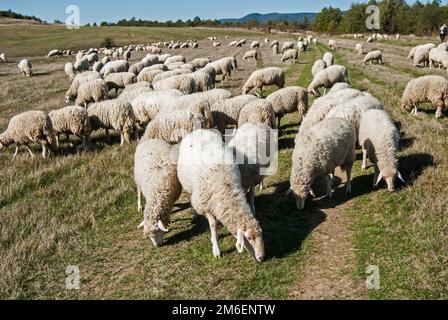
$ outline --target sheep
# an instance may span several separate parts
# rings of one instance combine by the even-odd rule
[[[374,60],[377,63],[383,64],[382,53],[380,50],[375,50],[366,54],[363,60],[364,65],[365,64],[369,63],[372,64]]]
[[[221,46],[220,42],[216,41],[217,42],[213,42],[213,47],[217,47]]]
[[[197,93],[192,96],[191,95],[179,96],[168,99],[162,104],[162,108],[159,113],[160,114],[178,113],[181,111],[189,111],[195,114],[200,115],[203,119],[204,127],[209,128],[213,127],[213,119],[212,114],[210,108],[210,104],[206,96],[201,93]]]
[[[140,61],[135,63],[129,67],[128,72],[132,73],[136,76],[138,76],[142,70],[146,67],[145,63],[144,63]]]
[[[317,44],[317,39],[313,38],[315,39],[312,39],[312,42],[315,47]]]
[[[274,40],[270,43],[270,47],[274,47],[275,45],[279,46],[279,41],[278,40]]]
[[[184,64],[182,64],[181,63],[180,68],[185,69],[187,69],[191,71],[192,73],[195,69],[194,66],[192,64],[188,63]]]
[[[8,62],[8,60],[5,53],[0,53],[0,62]]]
[[[118,60],[114,61],[111,61],[105,64],[103,68],[101,69],[100,74],[104,77],[105,77],[111,73],[126,72],[129,70],[129,64],[127,61],[123,60]]]
[[[245,53],[242,59],[245,60],[249,59],[253,59],[257,60],[258,54],[257,50],[252,50],[245,52]]]
[[[368,43],[370,43],[374,41],[374,38],[372,37],[368,37],[366,41]]]
[[[188,134],[195,130],[203,128],[204,129],[210,128],[207,119],[201,114],[193,112],[189,110],[179,110],[175,112],[165,113],[163,112],[156,116],[148,125],[141,140],[142,141],[150,139],[160,139],[172,144],[177,144]]]
[[[55,49],[53,50],[52,50],[47,54],[47,58],[53,57],[57,57],[61,58],[63,56],[63,52],[61,50]]]
[[[294,46],[293,42],[288,41],[286,42],[282,45],[281,53],[282,52],[283,54],[286,50],[290,49],[293,49],[294,47]]]
[[[328,94],[345,89],[349,89],[352,88],[351,85],[345,82],[337,82],[339,83],[335,83],[332,87],[327,93]]]
[[[84,52],[82,51],[78,51],[78,52],[75,57],[75,59],[76,61],[82,59],[84,56]]]
[[[423,45],[419,45],[417,46],[412,48],[409,53],[407,59],[409,60],[413,60],[415,56],[416,51],[421,48],[427,48],[429,55],[429,50],[433,48],[435,48],[435,44],[431,43],[428,43]]]
[[[361,91],[354,89],[343,89],[319,98],[314,101],[312,105],[309,109],[300,126],[299,133],[313,126],[325,118],[328,113],[332,109],[337,105],[346,102],[363,95]]]
[[[190,60],[190,64],[194,67],[194,70],[205,67],[207,64],[211,62],[209,58],[197,58],[191,61]]]
[[[153,92],[153,90],[150,83],[145,81],[141,81],[136,83],[128,85],[120,94],[118,98],[130,103],[134,100],[133,99],[140,95],[144,93],[151,92]]]
[[[156,64],[160,64],[159,56],[151,54],[147,54],[141,61],[141,63],[145,66],[143,67],[148,67]]]
[[[127,50],[123,52],[123,57],[125,61],[129,61],[131,58],[131,51],[129,50]]]
[[[65,100],[67,103],[77,98],[78,92],[79,87],[81,84],[90,80],[97,79],[101,79],[101,77],[99,73],[94,71],[88,71],[90,72],[86,72],[76,75],[74,78],[70,87],[65,94]]]
[[[198,92],[202,92],[206,91],[211,90],[214,86],[215,85],[212,78],[208,73],[201,71],[196,71],[188,75],[192,77],[193,77],[194,80],[196,84],[196,91]]]
[[[222,101],[219,101],[211,105],[211,110],[213,118],[213,124],[222,134],[224,131],[228,125],[233,125],[237,126],[240,113],[241,109],[248,103],[253,100],[257,100],[257,97],[250,95],[242,95],[226,99]]]
[[[273,149],[277,144],[277,135],[273,132],[269,126],[258,123],[245,123],[236,131],[229,143],[228,146],[233,149],[240,169],[242,186],[245,190],[249,190],[249,198],[252,211],[255,215],[254,194],[254,187],[263,183],[264,176],[267,175],[270,166],[276,156]]]
[[[274,45],[272,48],[274,54],[279,54],[279,46],[278,45]]]
[[[184,74],[190,74],[191,72],[190,70],[184,69],[177,69],[175,70],[168,71],[161,73],[160,73],[154,76],[152,83],[154,84],[159,81],[169,78],[173,76]]]
[[[348,78],[348,74],[347,70],[344,66],[338,65],[332,65],[317,73],[313,80],[308,87],[308,92],[318,97],[320,94],[318,90],[320,87],[324,87],[324,95],[327,88],[330,88],[334,84],[338,82],[345,82],[349,83]]]
[[[264,260],[264,246],[261,227],[255,218],[246,199],[246,195],[241,183],[241,176],[238,165],[233,163],[233,154],[232,149],[225,146],[219,133],[208,130],[195,130],[184,138],[180,145],[178,163],[178,178],[184,190],[191,195],[191,204],[194,211],[207,217],[211,231],[212,252],[215,257],[219,257],[221,254],[218,243],[217,226],[217,221],[221,222],[237,240],[237,247],[239,252],[243,251],[244,245],[252,252],[258,262]]]
[[[267,97],[266,101],[270,102],[272,106],[276,116],[278,120],[277,124],[277,128],[280,129],[281,118],[288,113],[298,112],[300,117],[302,117],[307,113],[308,109],[308,94],[305,88],[297,86],[289,86],[274,92]]]
[[[442,49],[446,51],[448,51],[448,43],[442,43],[438,45],[437,48]]]
[[[91,123],[92,130],[105,129],[107,136],[108,134],[108,130],[112,129],[120,133],[121,139],[120,145],[124,145],[124,143],[130,143],[131,138],[131,134],[135,128],[135,116],[131,104],[119,99],[110,100],[94,103],[89,105],[87,110]]]
[[[186,58],[184,56],[180,55],[175,55],[177,56],[172,56],[167,58],[164,62],[164,64],[168,65],[172,63],[179,62],[187,63],[186,62]]]
[[[253,48],[259,48],[260,46],[260,42],[258,41],[254,41],[252,42],[250,47]]]
[[[169,68],[165,65],[160,63],[159,64],[155,64],[148,67],[145,67],[141,72],[144,70],[154,70],[167,71],[168,69]]]
[[[285,76],[284,72],[281,68],[275,67],[269,67],[267,68],[259,69],[253,72],[242,88],[242,94],[247,94],[253,88],[257,95],[261,96],[262,94],[263,86],[270,85],[275,85],[279,88],[283,88],[285,83]],[[255,91],[258,89],[261,90],[259,94]]]
[[[398,163],[397,154],[399,139],[399,134],[397,129],[387,113],[382,110],[374,110],[369,110],[362,114],[359,127],[359,142],[362,148],[363,158],[362,168],[366,169],[367,157],[374,165],[374,177],[373,186],[376,187],[383,178],[387,182],[389,192],[393,192],[395,189],[394,181],[396,176],[404,182],[402,176],[398,170]]]
[[[163,70],[159,70],[149,69],[152,67],[146,67],[138,74],[137,79],[138,82],[145,81],[152,83],[152,80],[153,82],[155,76],[161,73],[163,73]]]
[[[169,99],[183,95],[180,91],[172,89],[173,90],[164,90],[160,91],[146,92],[136,96],[135,98],[131,100],[131,104],[136,121],[139,125],[145,125],[155,118],[160,111],[163,105],[165,105]]]
[[[238,41],[236,45],[236,47],[243,47],[246,43],[246,39],[241,39],[243,40]]]
[[[435,67],[436,62],[438,66],[440,69],[441,67],[448,68],[448,51],[447,51],[443,48],[434,48],[429,51],[429,64],[430,68]]]
[[[234,40],[236,41],[231,41],[228,45],[228,47],[236,47],[236,46],[238,42],[239,41]]]
[[[185,65],[185,63],[181,61],[177,61],[179,62],[174,62],[169,64],[165,64],[168,70],[173,70],[178,69]],[[190,72],[193,70],[189,70]]]
[[[290,180],[290,191],[294,194],[296,201],[296,205],[299,210],[303,210],[305,205],[305,200],[309,195],[313,195],[312,186],[316,179],[320,177],[325,177],[327,186],[327,197],[332,198],[331,180],[330,176],[338,166],[345,170],[347,179],[346,186],[346,193],[351,194],[351,170],[356,157],[355,152],[355,144],[356,136],[353,126],[346,120],[339,118],[326,118],[312,127],[297,135],[295,139],[295,145],[292,157],[292,166]]]
[[[180,91],[185,94],[190,94],[197,91],[197,85],[194,77],[189,74],[182,74],[180,75],[176,75],[169,78],[158,81],[152,84],[155,90],[159,90],[176,89]]]
[[[134,180],[137,187],[138,203],[138,210],[142,212],[142,194],[146,201],[144,212],[144,219],[142,223],[144,235],[149,237],[154,246],[159,247],[163,242],[163,238],[169,224],[171,211],[174,205],[181,193],[181,186],[177,176],[177,165],[173,158],[175,157],[177,146],[174,147],[161,140],[154,139],[140,142],[136,149],[134,159]]]
[[[68,142],[70,142],[69,134],[72,134],[82,139],[84,147],[86,147],[92,130],[91,127],[89,116],[86,109],[82,107],[76,106],[69,106],[56,110],[50,111],[48,114],[51,120],[56,139],[56,146],[59,147],[59,136],[63,133],[66,137]]]
[[[367,111],[371,109],[383,109],[384,107],[382,103],[376,98],[372,96],[368,96],[362,95],[351,100],[337,105],[332,109],[330,110],[326,116],[326,118],[335,117],[342,118],[350,122],[355,129],[356,137],[358,137],[360,119],[362,114]]]
[[[218,88],[220,89],[214,89],[202,92],[199,92],[191,94],[187,96],[185,96],[185,98],[189,97],[192,100],[198,99],[202,100],[202,99],[207,101],[208,102],[210,106],[216,102],[231,98],[233,96],[231,92],[227,90]]]
[[[330,49],[335,50],[337,49],[336,41],[332,39],[330,39],[328,43]]]
[[[363,55],[364,53],[364,49],[362,43],[357,43],[355,46],[355,51],[356,51],[358,55]]]
[[[88,57],[84,57],[79,60],[76,61],[73,66],[74,66],[75,71],[78,72],[88,71],[90,67],[90,64],[87,58]]]
[[[99,62],[95,62],[92,67],[92,71],[100,72],[104,65],[101,61],[97,61]]]
[[[216,81],[216,69],[213,67],[209,65],[206,65],[206,66],[202,68],[197,70],[198,71],[204,72],[208,74],[211,78],[212,83],[215,83]]]
[[[327,66],[328,67],[334,64],[335,61],[334,56],[331,52],[325,52],[323,56],[322,60],[324,60]]]
[[[431,75],[424,76],[411,80],[407,85],[403,93],[401,100],[401,107],[413,115],[417,115],[417,109],[420,104],[424,102],[430,102],[433,106],[437,108],[436,114],[436,118],[442,117],[442,112],[448,107],[448,80],[441,76]]]
[[[299,54],[298,50],[294,49],[288,49],[288,50],[284,52],[282,56],[280,61],[283,63],[284,62],[289,61],[292,63],[297,63],[298,61]]]
[[[232,69],[232,65],[230,60],[226,59],[222,59],[211,62],[205,67],[209,66],[215,69],[216,76],[217,75],[222,75],[223,77],[223,81],[225,81],[230,78]]]
[[[69,76],[69,80],[72,81],[76,75],[75,70],[75,69],[72,63],[66,63],[64,68],[64,72]]]
[[[102,65],[106,65],[107,63],[111,61],[110,57],[106,56],[100,61],[104,64]]]
[[[315,77],[317,73],[323,70],[327,67],[327,65],[325,61],[321,59],[319,59],[315,61],[312,67],[312,73],[313,77]]]
[[[87,61],[88,59],[89,64],[92,64],[99,61],[99,57],[97,53],[93,52],[89,54],[86,57]]]
[[[111,73],[105,77],[105,81],[109,90],[114,89],[115,89],[115,93],[117,97],[118,94],[118,89],[123,89],[128,85],[137,82],[137,78],[134,73],[128,72],[120,72],[118,73]]]
[[[422,62],[425,67],[429,62],[429,51],[436,46],[434,45],[436,44],[428,44],[426,45],[418,46],[416,50],[415,51],[413,59],[413,66],[419,66]]]
[[[10,119],[7,130],[0,134],[0,150],[16,143],[16,148],[13,157],[17,157],[19,146],[24,145],[32,157],[34,157],[33,152],[29,149],[28,144],[33,143],[40,143],[42,147],[42,154],[43,158],[47,158],[50,154],[50,151],[56,150],[56,142],[52,124],[50,119],[47,113],[42,111],[26,111],[15,116]]]
[[[101,79],[95,79],[82,83],[79,87],[77,97],[75,103],[77,105],[86,107],[88,103],[93,102],[98,102],[107,99],[109,90],[107,85],[105,81]]]
[[[270,102],[264,99],[257,99],[247,103],[241,110],[239,114],[238,121],[238,127],[242,126],[245,123],[250,122],[257,123],[261,123],[266,125],[276,130],[276,117],[275,112]]]
[[[22,59],[17,66],[19,73],[23,73],[26,77],[30,77],[33,76],[32,64],[31,63],[28,59]]]

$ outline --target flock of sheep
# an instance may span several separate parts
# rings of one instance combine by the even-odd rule
[[[76,135],[87,148],[92,131],[100,129],[117,131],[121,137],[121,144],[128,143],[134,138],[139,141],[135,154],[134,177],[138,192],[138,210],[144,211],[144,218],[140,226],[156,247],[162,244],[164,235],[168,231],[172,209],[182,190],[190,194],[194,217],[198,214],[207,217],[210,226],[213,256],[220,256],[217,232],[217,222],[222,223],[236,239],[236,247],[240,253],[246,248],[258,261],[263,261],[265,254],[261,226],[258,222],[254,203],[254,188],[263,183],[262,169],[269,167],[272,163],[263,161],[256,150],[273,150],[277,141],[271,129],[280,129],[280,120],[285,114],[297,112],[302,120],[293,153],[289,192],[294,195],[298,209],[303,209],[307,198],[314,195],[312,185],[318,179],[325,178],[328,198],[332,196],[333,175],[338,166],[347,173],[346,192],[351,193],[351,173],[357,146],[362,149],[364,170],[368,159],[374,164],[374,188],[384,179],[390,192],[395,190],[395,179],[404,180],[398,169],[397,153],[399,140],[399,132],[380,101],[370,94],[350,87],[346,66],[336,65],[334,55],[328,51],[312,65],[313,79],[307,89],[296,86],[285,87],[285,74],[283,68],[273,67],[259,69],[253,72],[242,87],[242,95],[234,96],[227,90],[214,88],[218,77],[226,82],[239,67],[236,57],[224,57],[215,61],[203,57],[187,62],[184,56],[163,53],[161,48],[196,48],[198,41],[183,41],[130,46],[114,49],[91,49],[79,52],[74,63],[69,63],[64,67],[71,84],[65,95],[66,102],[75,101],[75,105],[48,112],[28,111],[12,117],[5,132],[0,135],[0,149],[16,144],[15,157],[21,144],[33,155],[27,144],[41,143],[43,158],[58,148],[60,136]],[[439,76],[426,76],[410,81],[402,97],[402,107],[415,114],[419,104],[428,100],[437,108],[436,117],[445,109],[448,95],[448,80]],[[305,50],[310,43],[317,44],[316,38],[308,37],[297,41],[297,50],[292,42],[285,42],[282,47],[282,61],[297,60],[299,51]],[[142,60],[130,65],[129,60],[133,51],[151,51]],[[18,68],[28,76],[32,75],[31,62],[23,59]],[[255,58],[260,41],[255,41],[250,45],[256,51],[247,52],[242,59]],[[262,87],[276,85],[278,90],[262,99]],[[236,127],[230,140],[225,142],[223,136],[227,127]],[[279,53],[279,41],[264,39],[265,43]],[[61,50],[52,50],[47,57],[68,55]],[[246,40],[231,41],[229,46],[245,46]],[[317,97],[309,107],[309,93]],[[329,46],[336,50],[336,41],[330,40]],[[208,37],[214,47],[217,42],[215,37]],[[115,98],[109,99],[110,90],[115,90]],[[143,137],[139,138],[139,131],[145,127]],[[236,163],[235,158],[244,159],[243,163]]]

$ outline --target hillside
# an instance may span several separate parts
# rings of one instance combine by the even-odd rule
[[[234,23],[238,22],[243,23],[254,20],[260,23],[265,23],[269,21],[269,20],[274,21],[283,21],[294,22],[298,21],[301,22],[304,20],[305,16],[308,17],[309,21],[313,21],[317,13],[272,13],[264,14],[256,13],[252,13],[240,18],[233,18],[219,19],[220,23]]]

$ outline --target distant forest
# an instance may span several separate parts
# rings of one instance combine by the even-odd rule
[[[18,19],[33,20],[40,23],[43,23],[43,21],[33,15],[33,16],[22,15],[22,14],[14,12],[12,10],[9,10],[5,11],[0,11],[0,17],[5,17],[9,18]]]

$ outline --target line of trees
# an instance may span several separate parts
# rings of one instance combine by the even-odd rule
[[[33,20],[37,22],[42,23],[43,21],[33,15],[33,16],[24,15],[15,12],[10,9],[6,11],[0,11],[0,17],[4,17],[16,19],[20,19]]]

